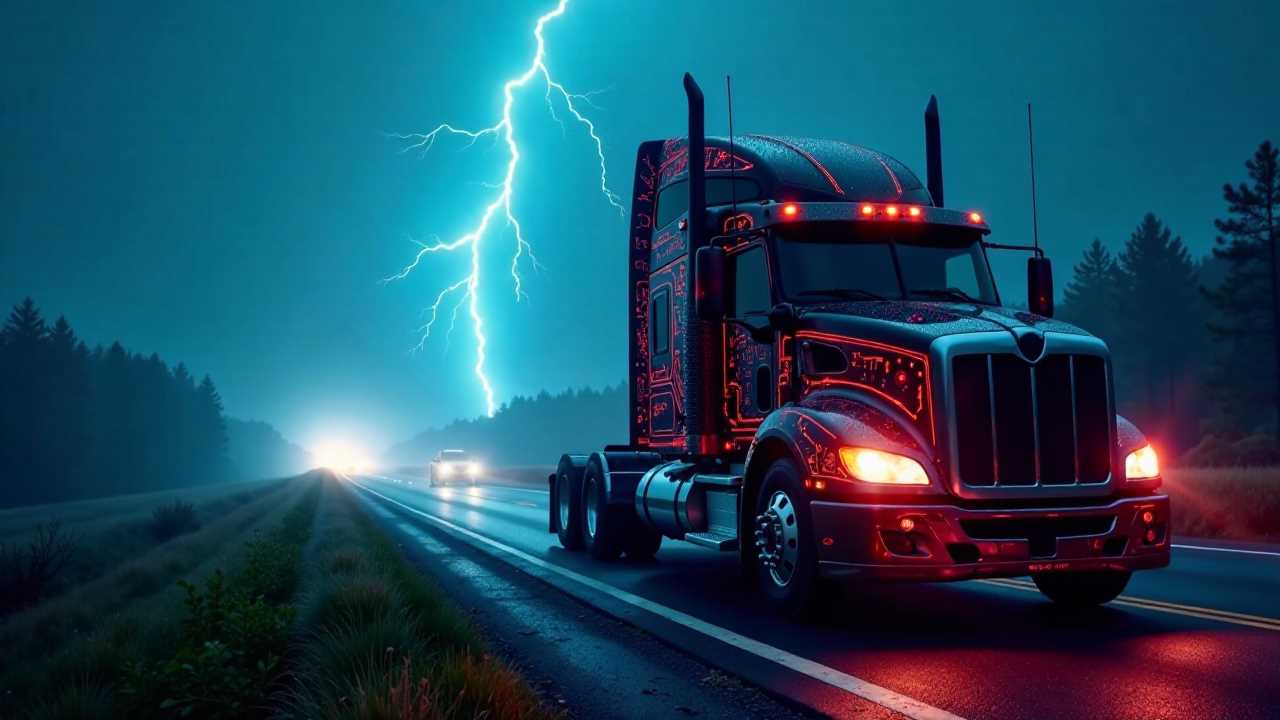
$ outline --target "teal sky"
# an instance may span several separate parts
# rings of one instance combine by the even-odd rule
[[[29,3],[8,4],[0,31],[0,302],[10,305],[31,294],[49,314],[64,313],[90,343],[116,340],[214,375],[231,415],[270,421],[303,444],[340,436],[376,449],[428,426],[483,412],[469,327],[460,323],[446,352],[443,333],[413,356],[420,310],[465,268],[464,258],[437,256],[399,284],[379,284],[414,254],[409,238],[451,238],[466,230],[489,199],[506,163],[502,147],[442,139],[429,155],[403,154],[387,133],[425,130],[442,121],[478,128],[498,118],[501,82],[525,68],[532,52],[531,24],[552,2],[373,3]],[[612,187],[628,196],[634,149],[640,141],[683,133],[682,71],[693,71],[708,92],[708,130],[724,132],[723,77],[733,74],[738,131],[835,137],[876,147],[923,171],[921,112],[931,91],[941,100],[948,205],[983,210],[1002,242],[1030,240],[1024,103],[1035,103],[1042,240],[1055,260],[1060,284],[1094,235],[1117,247],[1148,210],[1157,213],[1201,255],[1211,248],[1223,181],[1242,179],[1244,161],[1263,138],[1280,139],[1280,65],[1273,47],[1280,14],[1275,3],[920,3],[798,2],[781,9],[764,2],[573,2],[547,30],[549,66],[574,91],[604,90],[589,113],[604,137]],[[548,117],[540,84],[517,94],[516,122],[522,149],[515,207],[545,269],[525,268],[529,301],[515,305],[508,269],[514,239],[499,225],[485,237],[481,306],[489,329],[490,371],[499,397],[620,381],[625,376],[624,223],[598,193],[595,156],[580,126],[561,129]],[[996,262],[1005,297],[1022,298],[1021,256]]]

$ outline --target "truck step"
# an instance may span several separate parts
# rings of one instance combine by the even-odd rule
[[[735,488],[742,487],[743,479],[742,475],[718,474],[695,473],[691,478],[693,482],[698,483],[722,487]]]
[[[739,547],[737,538],[733,536],[710,532],[702,533],[687,533],[684,537],[685,540],[696,545],[713,549],[723,552],[736,551]]]

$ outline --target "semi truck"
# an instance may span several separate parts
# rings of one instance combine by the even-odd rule
[[[944,581],[1029,575],[1043,594],[1060,605],[1085,606],[1109,602],[1123,591],[1133,572],[1170,563],[1169,510],[1156,452],[1138,428],[1116,413],[1110,353],[1102,339],[1054,317],[1052,266],[1039,247],[994,243],[982,213],[944,207],[940,121],[935,97],[925,109],[926,183],[890,155],[846,142],[767,135],[704,137],[703,92],[687,73],[688,136],[640,144],[636,159],[628,238],[629,442],[561,456],[549,482],[549,529],[567,550],[583,550],[600,561],[653,558],[665,537],[734,554],[765,600],[786,614],[806,612],[830,580]],[[995,251],[1027,251],[1027,308],[1002,303],[987,255]]]

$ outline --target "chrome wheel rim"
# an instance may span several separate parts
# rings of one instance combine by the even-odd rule
[[[793,577],[798,563],[799,545],[799,521],[794,505],[786,492],[779,490],[772,494],[763,512],[756,517],[755,543],[760,566],[777,586],[786,587]]]
[[[584,500],[586,520],[586,527],[588,535],[593,538],[596,534],[597,522],[597,511],[598,489],[595,479],[589,479],[586,483],[585,496]]]
[[[557,494],[558,500],[558,514],[559,527],[566,530],[570,525],[570,490],[567,475],[559,475],[558,480]]]

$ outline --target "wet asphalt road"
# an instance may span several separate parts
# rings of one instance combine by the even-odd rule
[[[477,487],[428,488],[414,475],[356,477],[382,503],[407,508],[471,532],[467,541],[492,549],[500,545],[570,573],[541,573],[550,582],[644,628],[710,662],[823,713],[841,717],[864,705],[836,683],[813,680],[828,668],[921,705],[915,717],[1008,718],[1233,718],[1280,719],[1280,547],[1226,545],[1177,539],[1170,568],[1136,574],[1121,602],[1084,613],[1063,613],[1019,581],[859,586],[831,599],[813,621],[797,622],[779,618],[761,606],[737,574],[736,557],[667,539],[653,563],[596,563],[584,554],[565,551],[547,530],[547,492],[538,489],[482,484]],[[628,595],[743,637],[766,652],[746,655],[708,635],[669,624],[656,613],[617,608],[601,590]],[[596,580],[596,591],[577,589],[573,574]],[[790,661],[761,661],[775,649]]]

